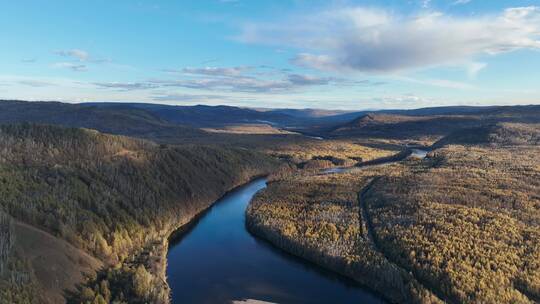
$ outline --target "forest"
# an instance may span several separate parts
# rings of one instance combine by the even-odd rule
[[[540,170],[537,154],[540,152],[536,146],[507,147],[494,150],[484,147],[451,145],[435,151],[426,163],[416,165],[405,171],[402,176],[385,177],[378,181],[366,195],[367,208],[372,220],[377,242],[388,257],[412,273],[421,281],[435,290],[450,302],[473,303],[497,302],[502,303],[529,303],[537,301],[540,295],[539,259],[540,255],[540,232],[538,228],[540,212],[539,182]]]
[[[164,277],[164,255],[167,249],[166,240],[171,232],[208,206],[228,190],[254,177],[268,173],[276,165],[275,161],[264,155],[242,149],[234,150],[208,146],[175,146],[159,145],[148,141],[103,134],[92,130],[28,124],[0,126],[0,201],[2,236],[1,259],[2,273],[0,302],[17,303],[44,303],[49,299],[39,298],[41,285],[51,278],[44,275],[36,277],[33,269],[39,261],[28,260],[17,248],[19,240],[12,234],[13,220],[40,228],[97,258],[106,266],[89,274],[88,280],[70,292],[73,303],[127,302],[132,303],[167,303],[168,292]]]
[[[399,303],[534,303],[540,300],[540,231],[537,227],[540,223],[540,167],[537,124],[510,124],[506,123],[455,131],[437,142],[424,160],[411,158],[396,163],[363,167],[338,173],[321,174],[320,170],[294,170],[274,175],[267,189],[258,194],[246,212],[250,230],[287,251],[349,276],[366,286],[383,294],[389,301]]]

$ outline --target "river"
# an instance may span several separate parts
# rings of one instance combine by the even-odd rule
[[[385,303],[380,298],[352,281],[281,251],[268,243],[251,235],[245,227],[245,210],[253,196],[260,190],[266,187],[266,180],[261,178],[231,192],[215,203],[213,207],[200,217],[180,236],[171,242],[168,254],[167,278],[172,291],[172,303],[233,303],[244,300],[255,300],[276,303]]]

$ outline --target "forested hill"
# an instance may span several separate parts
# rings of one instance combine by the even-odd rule
[[[438,141],[433,145],[436,147],[440,147],[451,144],[470,145],[485,145],[498,146],[525,145],[540,145],[540,124],[499,123],[472,128],[467,128],[456,131]]]
[[[206,134],[198,129],[173,123],[166,120],[151,112],[140,108],[115,106],[105,107],[98,107],[89,105],[71,104],[56,102],[41,102],[7,101],[0,101],[0,124],[25,123],[53,124],[69,127],[88,128],[98,130],[105,133],[124,135],[150,139],[184,138],[199,137]]]
[[[0,126],[0,213],[7,213],[18,223],[25,223],[41,229],[99,259],[106,266],[86,287],[74,291],[72,283],[48,276],[52,273],[46,267],[63,267],[46,260],[34,260],[20,249],[24,240],[10,237],[17,226],[10,223],[3,225],[2,235],[3,241],[0,263],[5,269],[0,275],[0,303],[54,302],[47,295],[62,295],[65,289],[71,289],[69,294],[74,301],[123,301],[129,298],[131,303],[145,302],[160,303],[167,299],[167,289],[163,280],[165,270],[154,259],[164,258],[163,242],[175,228],[184,223],[230,189],[255,176],[267,173],[276,165],[272,159],[246,150],[199,146],[172,147],[120,136],[108,135],[91,130],[22,124]],[[52,280],[60,280],[52,287],[46,285]]]
[[[467,128],[474,128],[501,123],[507,123],[536,124],[540,123],[540,106],[509,106],[503,107],[472,108],[476,111],[462,114],[426,115],[421,115],[416,113],[429,113],[426,111],[417,110],[419,111],[402,112],[405,114],[391,114],[383,112],[376,112],[363,115],[345,124],[339,124],[328,130],[326,136],[335,137],[350,137],[406,139],[425,137],[429,137],[437,139],[459,130]]]

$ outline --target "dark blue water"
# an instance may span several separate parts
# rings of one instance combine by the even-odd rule
[[[255,193],[266,186],[265,179],[258,179],[230,193],[221,199],[170,246],[168,254],[168,266],[167,270],[168,282],[172,290],[173,303],[229,303],[236,301],[251,299],[279,303],[382,303],[381,299],[351,281],[290,255],[251,235],[245,228],[245,209]]]

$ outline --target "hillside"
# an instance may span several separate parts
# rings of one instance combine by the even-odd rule
[[[419,139],[423,138],[434,141],[461,129],[479,127],[492,124],[503,123],[516,123],[535,124],[540,123],[540,106],[516,106],[512,107],[499,107],[473,108],[476,110],[460,114],[430,115],[418,115],[424,111],[417,112],[411,111],[408,115],[388,114],[383,112],[366,114],[359,117],[347,123],[338,125],[326,131],[327,136],[343,138],[348,137],[373,138],[398,139]]]
[[[102,296],[106,300],[130,299],[130,303],[154,302],[161,303],[167,299],[167,287],[163,282],[166,245],[166,240],[171,232],[208,206],[225,192],[255,176],[269,172],[276,163],[265,156],[245,150],[198,146],[170,147],[125,137],[108,135],[90,130],[24,124],[0,127],[0,210],[16,220],[43,230],[100,260],[106,267],[98,273],[97,279],[89,281],[86,286],[71,295],[74,301],[91,301]],[[8,247],[7,257],[1,260],[7,271],[1,284],[9,284],[1,295],[0,302],[24,303],[28,301],[41,302],[36,292],[28,292],[36,289],[53,288],[52,293],[59,293],[62,285],[47,286],[39,279],[38,270],[33,263],[28,264],[24,255],[17,254],[23,240],[16,237],[12,246]],[[154,288],[133,289],[141,276]],[[6,225],[11,228],[10,236],[18,226]],[[33,250],[41,251],[39,242]],[[7,280],[13,276],[23,279]]]
[[[433,303],[441,300],[447,303],[537,303],[540,299],[540,229],[540,168],[537,124],[515,123],[505,122],[458,130],[439,141],[425,159],[411,159],[389,165],[366,167],[352,171],[324,175],[319,172],[296,171],[274,176],[268,188],[260,193],[251,204],[247,214],[249,226],[253,232],[285,250],[342,273],[383,294],[392,302]],[[377,118],[368,118],[358,122],[366,125],[381,123]],[[505,110],[504,117],[514,116]]]
[[[540,124],[508,123],[497,123],[473,128],[465,128],[454,132],[435,143],[434,146],[441,147],[446,145],[457,144],[463,145],[480,144],[498,146],[523,145],[540,145]]]
[[[104,264],[86,252],[61,239],[31,225],[15,221],[12,225],[14,242],[11,255],[26,263],[28,267],[17,270],[11,269],[9,275],[20,280],[28,280],[21,290],[28,290],[28,301],[37,301],[36,296],[40,295],[42,303],[62,303],[64,299],[64,291],[76,292],[76,284],[83,281],[86,276],[93,276]],[[4,301],[10,300],[2,303],[17,303],[20,299],[10,297],[8,289],[15,286],[7,286],[0,278],[0,299]],[[26,274],[30,274],[30,278],[24,278]],[[21,296],[22,292],[15,296]]]
[[[427,108],[412,110],[393,110],[346,112],[309,109],[299,110],[290,109],[260,110],[227,106],[174,106],[138,103],[100,103],[72,104],[49,102],[0,101],[0,124],[26,122],[51,124],[95,129],[107,133],[131,136],[167,143],[212,143],[238,145],[249,148],[254,146],[272,142],[275,144],[275,138],[268,136],[252,136],[252,134],[261,135],[259,130],[251,134],[243,131],[244,136],[228,136],[222,132],[210,134],[199,128],[214,130],[224,130],[259,124],[266,124],[277,130],[272,134],[283,133],[279,129],[310,135],[329,138],[350,139],[419,140],[433,142],[457,130],[501,122],[522,123],[540,123],[540,106],[488,107],[451,107]],[[280,141],[286,141],[292,138],[280,137]],[[297,138],[293,140],[304,140]]]
[[[258,151],[276,156],[281,156],[299,163],[308,161],[315,157],[334,156],[350,162],[349,158],[358,158],[369,159],[373,157],[372,149],[348,140],[322,141],[315,138],[311,138],[264,123],[249,124],[245,123],[231,124],[199,129],[180,125],[158,116],[170,112],[170,116],[182,113],[188,120],[182,122],[198,121],[201,125],[211,120],[211,125],[220,124],[225,121],[231,122],[246,116],[228,116],[230,112],[261,114],[257,111],[232,107],[189,106],[179,107],[161,105],[105,103],[85,104],[81,105],[51,102],[0,101],[0,123],[43,123],[73,127],[80,127],[93,129],[106,133],[122,135],[146,139],[165,144],[189,144],[237,147]],[[396,150],[393,146],[387,150]]]
[[[27,122],[32,123],[61,125],[62,126],[94,129],[107,133],[153,139],[188,138],[204,136],[204,132],[190,127],[182,126],[171,123],[150,112],[140,109],[129,107],[119,107],[113,106],[102,108],[93,106],[52,102],[0,101],[0,124],[6,124]]]
[[[112,108],[127,109],[135,109],[144,110],[170,123],[196,127],[220,127],[231,124],[260,123],[266,123],[276,125],[288,125],[294,123],[298,119],[285,113],[280,113],[271,111],[265,112],[252,109],[230,106],[208,106],[204,105],[188,106],[174,106],[154,104],[134,103],[88,103],[88,105],[104,109]]]
[[[367,214],[371,217],[374,234],[379,245],[387,256],[443,297],[446,301],[454,303],[536,303],[540,298],[540,236],[538,226],[540,222],[540,203],[538,195],[540,188],[540,166],[537,156],[540,152],[538,146],[510,146],[494,148],[480,145],[452,145],[433,151],[426,161],[412,164],[399,175],[383,177],[377,181],[365,195]]]
[[[331,136],[344,137],[364,137],[385,138],[402,139],[439,137],[445,135],[452,130],[469,126],[476,126],[479,122],[479,118],[474,116],[411,116],[380,114],[367,114],[348,123],[337,127],[329,133]]]

